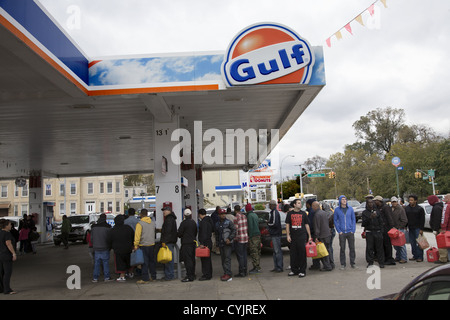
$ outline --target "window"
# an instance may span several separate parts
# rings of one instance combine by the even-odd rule
[[[65,214],[65,203],[63,202],[59,204],[59,212],[61,216]]]
[[[65,196],[65,185],[64,183],[60,183],[60,196]]]
[[[108,212],[112,212],[113,210],[113,208],[112,201],[108,201],[107,204],[107,210]]]
[[[93,183],[94,182],[90,182],[87,184],[88,194],[91,195],[94,193],[93,188],[94,190]]]
[[[24,185],[26,186],[22,187],[22,197],[28,197],[28,185]]]
[[[100,212],[104,212],[105,211],[105,207],[104,202],[100,202]]]
[[[423,285],[423,283],[419,283],[419,285],[417,285],[411,289],[407,292],[404,298],[406,300],[424,300],[428,287],[428,285]]]
[[[3,198],[7,198],[8,196],[8,186],[6,185],[2,185],[1,188],[1,197]]]
[[[71,202],[70,205],[70,215],[76,214],[76,202]]]
[[[129,190],[127,189],[125,189],[125,198],[128,198],[129,196]]]
[[[116,212],[120,213],[121,212],[120,201],[116,201]]]
[[[18,216],[19,214],[18,210],[18,206],[16,203],[14,206],[14,216]]]
[[[116,193],[120,193],[120,182],[116,181]]]
[[[100,191],[99,191],[102,195],[104,192],[104,182],[100,182],[99,186],[100,184]]]
[[[436,281],[431,284],[430,287],[428,294],[428,300],[450,300],[450,281]]]
[[[72,195],[76,195],[77,190],[76,189],[76,183],[71,183],[70,188],[70,194]]]
[[[25,215],[23,214],[28,214],[28,204],[23,204],[21,205],[21,209],[22,213],[21,211],[21,216]]]
[[[45,195],[47,196],[51,196],[52,194],[52,185],[50,184],[46,184],[45,187]]]
[[[18,197],[19,195],[19,188],[17,185],[15,186],[14,197]]]
[[[107,193],[109,194],[113,193],[113,183],[111,182],[107,182]]]

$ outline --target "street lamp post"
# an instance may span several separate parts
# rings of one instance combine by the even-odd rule
[[[280,170],[281,186],[281,198],[283,202],[283,182],[282,169],[282,165],[285,159],[289,157],[294,157],[294,155],[289,155],[285,156],[282,160],[280,164]]]

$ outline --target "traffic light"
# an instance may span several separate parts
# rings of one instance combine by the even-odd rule
[[[416,171],[415,174],[415,178],[418,179],[422,178],[422,173],[418,171]]]
[[[334,179],[336,177],[336,173],[332,171],[328,173],[329,180],[330,179]]]
[[[332,172],[333,179],[337,178],[336,177],[336,172]]]

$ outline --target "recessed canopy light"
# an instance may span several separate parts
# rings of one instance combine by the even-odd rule
[[[70,108],[75,109],[94,109],[94,106],[90,104],[74,104],[76,105],[71,105]]]

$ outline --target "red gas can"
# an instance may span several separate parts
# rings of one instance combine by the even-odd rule
[[[404,233],[400,231],[399,230],[399,234],[397,238],[392,238],[390,239],[393,246],[402,246],[406,244],[406,238]]]
[[[197,247],[195,251],[195,256],[201,258],[208,257],[210,256],[210,252],[209,248],[205,246],[206,247],[199,246],[201,247]]]
[[[430,262],[434,262],[438,260],[439,260],[439,250],[437,248],[433,247],[431,247],[431,248],[427,250],[427,261]]]
[[[436,236],[436,239],[438,248],[442,248],[442,249],[446,248],[450,248],[450,231],[446,231],[445,233],[441,233]]]
[[[400,231],[398,229],[394,228],[393,228],[392,229],[388,231],[388,236],[392,239],[398,238],[399,234]]]
[[[309,257],[313,257],[317,256],[317,252],[316,243],[312,241],[306,244],[306,256]]]

